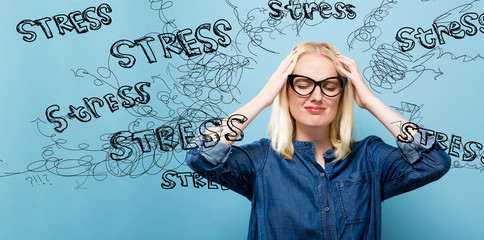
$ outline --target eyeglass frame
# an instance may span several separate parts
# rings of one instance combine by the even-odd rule
[[[348,78],[340,76],[331,77],[324,79],[320,81],[316,81],[313,79],[303,75],[292,74],[288,75],[287,80],[294,92],[301,96],[308,96],[312,94],[316,88],[316,86],[319,86],[321,91],[325,96],[330,97],[335,97],[341,93],[344,89],[346,85],[346,84],[349,80]],[[301,94],[295,90],[294,85],[294,78],[296,78],[297,77],[302,77],[306,78],[314,82],[313,89],[307,94]],[[329,95],[324,92],[321,85],[323,82],[332,79],[338,79],[342,81],[342,86],[339,92],[336,94],[332,96]]]

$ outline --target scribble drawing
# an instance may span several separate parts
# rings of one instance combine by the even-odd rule
[[[199,133],[200,124],[211,119],[217,119],[227,115],[223,110],[224,105],[239,103],[235,97],[242,93],[238,86],[245,71],[251,69],[251,65],[256,63],[255,59],[245,56],[242,46],[247,46],[247,53],[256,56],[256,48],[272,53],[277,53],[270,49],[268,39],[275,39],[276,34],[283,35],[288,31],[295,31],[297,35],[302,27],[310,24],[303,19],[284,26],[281,22],[270,18],[265,8],[255,8],[249,11],[243,19],[240,15],[237,7],[228,0],[225,2],[231,7],[241,28],[231,46],[232,53],[213,52],[194,57],[180,56],[184,63],[177,65],[169,63],[164,72],[151,76],[150,80],[157,92],[149,92],[154,97],[149,104],[137,104],[132,108],[124,109],[132,118],[124,129],[114,132],[101,133],[93,142],[75,142],[60,134],[52,132],[52,125],[38,117],[31,122],[36,125],[38,132],[50,142],[43,147],[39,159],[30,163],[21,171],[0,173],[0,177],[29,173],[42,173],[74,179],[76,183],[74,190],[87,189],[87,180],[104,181],[108,176],[136,178],[147,175],[156,175],[165,170],[175,170],[186,164],[177,157],[184,154],[176,135],[173,140],[173,147],[168,152],[161,148],[155,135],[150,133],[160,126],[176,129],[190,122],[187,132]],[[477,59],[466,56],[456,56],[437,47],[417,57],[410,54],[400,52],[395,44],[382,44],[374,48],[381,31],[376,24],[388,15],[388,11],[396,1],[381,1],[380,7],[365,17],[365,24],[348,42],[350,49],[355,41],[369,42],[370,49],[375,50],[369,67],[365,68],[364,73],[374,91],[392,90],[396,94],[412,84],[426,72],[431,73],[434,79],[443,74],[439,69],[431,69],[424,65],[431,59],[438,59],[446,55],[454,60],[461,59],[465,62]],[[108,56],[108,67],[99,67],[93,74],[83,67],[72,71],[75,78],[92,81],[94,86],[111,88],[117,90],[121,85],[119,79],[109,66]],[[133,141],[132,137],[123,142],[132,152],[130,157],[120,160],[111,159],[111,154],[119,154],[119,149],[115,149],[111,141],[114,135],[122,131],[132,133],[140,133],[140,141]],[[164,12],[174,5],[173,1],[149,0],[151,9],[156,10],[162,23],[161,32],[172,32],[176,30],[175,19],[169,19]],[[402,113],[410,115],[410,120],[416,122],[422,119],[420,109],[424,106],[406,102],[402,102],[400,107],[393,107]],[[457,164],[454,168],[471,166]]]
[[[116,90],[122,85],[120,85],[118,77],[116,75],[110,68],[106,67],[98,67],[95,73],[91,73],[85,69],[84,68],[80,68],[75,70],[71,69],[71,70],[76,78],[80,78],[84,79],[89,78],[92,80],[94,85],[99,87],[104,86],[108,86],[114,90]]]
[[[484,19],[482,19],[483,15],[482,14],[482,6],[478,6],[479,3],[482,4],[482,1],[478,0],[474,0],[464,4],[460,5],[436,17],[434,20],[434,23],[448,25],[450,22],[461,19],[463,13],[467,12],[471,12],[471,10],[475,11],[480,14],[481,14],[478,21],[480,24],[484,24]],[[439,54],[438,58],[445,56],[449,56],[451,60],[461,60],[464,62],[474,61],[477,59],[484,59],[484,56],[481,56],[481,53],[477,53],[477,55],[470,54],[456,54],[451,52],[451,50],[445,52],[441,47],[437,46],[436,49],[439,50]],[[472,48],[469,48],[470,51],[476,51]]]
[[[258,7],[248,10],[245,15],[240,11],[240,7],[234,4],[234,0],[225,0],[226,4],[231,8],[237,23],[241,27],[235,38],[235,47],[239,53],[243,52],[242,46],[246,46],[248,52],[254,56],[257,56],[256,51],[257,48],[267,52],[279,54],[276,50],[270,48],[271,41],[283,36],[293,34],[298,37],[304,26],[313,27],[318,25],[331,18],[331,21],[334,21],[343,19],[352,20],[356,17],[356,12],[352,10],[355,6],[348,3],[338,2],[333,6],[328,6],[330,10],[338,8],[338,14],[334,13],[326,14],[319,12],[320,6],[316,2],[296,0],[288,1],[291,6],[297,5],[300,11],[296,17],[292,10],[284,9],[281,1],[274,0],[268,1],[266,6],[274,10],[270,5],[276,2],[275,6],[281,7],[277,11],[278,17],[270,17],[275,15],[274,12],[270,12],[266,7]],[[322,1],[320,4],[329,4]]]
[[[392,106],[391,107],[397,111],[403,116],[411,122],[418,124],[423,118],[421,115],[421,108],[425,105],[421,104],[419,105],[412,103],[402,101],[400,107]]]
[[[164,32],[169,32],[170,28],[172,29],[176,29],[177,27],[175,23],[175,19],[168,19],[165,13],[165,11],[173,6],[173,1],[167,0],[148,0],[151,9],[158,12],[158,17],[162,23],[162,26],[161,31]]]
[[[235,44],[234,45],[237,52],[242,52],[238,45],[242,45],[244,41],[244,37],[248,37],[248,42],[246,45],[247,51],[256,57],[256,54],[253,48],[260,48],[268,52],[277,53],[277,52],[268,48],[263,42],[267,38],[271,39],[275,39],[272,33],[279,33],[280,35],[284,35],[283,30],[279,26],[282,22],[279,20],[274,20],[270,18],[268,14],[266,14],[267,10],[263,8],[255,8],[251,10],[246,14],[245,18],[240,15],[238,8],[239,7],[235,5],[229,0],[225,0],[226,4],[228,4],[232,9],[237,22],[241,28],[237,34],[234,40]],[[259,22],[258,23],[259,18],[265,19]]]
[[[473,61],[477,59],[484,59],[484,57],[479,54],[472,56],[468,54],[456,54],[445,50],[439,46],[428,50],[422,54],[413,54],[401,51],[399,43],[395,40],[392,44],[384,43],[377,46],[376,41],[381,34],[381,30],[376,23],[388,15],[388,11],[396,1],[384,1],[381,2],[380,7],[373,9],[371,13],[365,17],[365,24],[360,28],[354,31],[348,38],[348,45],[351,49],[356,41],[368,42],[369,48],[364,51],[374,50],[368,67],[363,70],[363,75],[372,89],[376,92],[390,91],[393,93],[398,93],[404,90],[422,78],[437,80],[438,77],[444,74],[439,67],[428,67],[429,61],[441,59],[447,57],[451,60],[460,60],[463,62]],[[468,11],[473,8],[478,1],[474,0],[466,4],[460,5],[438,16],[435,21],[442,21],[450,16],[454,13]]]
[[[153,86],[147,90],[152,98],[147,104],[134,103],[132,108],[120,108],[122,112],[129,114],[127,127],[116,132],[101,132],[97,138],[87,142],[73,141],[68,134],[53,131],[52,124],[40,117],[32,121],[40,135],[50,142],[41,148],[40,158],[28,164],[23,170],[0,173],[0,178],[21,174],[34,173],[38,174],[43,173],[68,178],[74,178],[76,190],[87,189],[88,180],[104,181],[108,176],[136,178],[147,175],[157,175],[163,170],[175,170],[185,165],[184,160],[180,160],[178,156],[184,157],[183,145],[203,129],[201,125],[209,120],[214,121],[228,115],[222,110],[224,105],[238,103],[236,96],[242,94],[238,86],[245,71],[250,69],[255,60],[240,53],[232,41],[231,52],[222,53],[217,51],[190,57],[180,54],[181,64],[167,63],[166,70],[142,80],[148,82]],[[89,81],[95,86],[117,91],[122,85],[120,78],[116,75],[110,66],[111,56],[108,56],[108,67],[99,67],[93,72],[85,68],[72,69],[74,78]],[[161,24],[161,31],[168,33],[177,31],[175,21],[167,16],[166,11],[174,5],[174,1],[148,0],[150,9],[157,11]],[[161,128],[165,138],[173,137],[167,143],[160,145],[159,139],[152,133]],[[110,156],[120,155],[121,149],[130,150],[130,156],[117,161]],[[115,148],[114,140],[119,140],[123,148]],[[119,96],[112,97],[120,103]],[[253,44],[258,43],[255,37]],[[89,128],[89,124],[82,126]]]
[[[373,9],[370,13],[365,16],[363,22],[363,26],[362,26],[351,33],[350,34],[347,39],[347,42],[349,49],[352,49],[355,41],[363,42],[367,42],[369,46],[364,52],[365,52],[371,49],[375,50],[374,46],[375,46],[377,39],[381,36],[382,30],[377,24],[377,22],[382,22],[387,15],[388,17],[389,11],[393,6],[391,5],[399,3],[394,0],[383,0],[378,7]]]
[[[427,68],[424,64],[435,56],[437,54],[432,50],[418,57],[415,57],[409,53],[404,53],[399,50],[398,44],[395,42],[391,45],[386,43],[379,45],[376,51],[372,56],[369,66],[364,69],[363,73],[369,84],[372,89],[379,93],[385,90],[393,90],[393,93],[397,93],[405,89],[414,83],[426,72],[432,73],[434,81],[438,77],[444,73],[439,69],[435,69]]]
[[[403,27],[398,30],[395,36],[396,40],[401,43],[400,47],[403,52],[411,51],[413,49],[418,45],[427,49],[432,49],[438,46],[442,46],[446,45],[448,40],[455,41],[466,41],[460,39],[479,39],[473,36],[483,31],[478,31],[478,26],[484,24],[481,20],[484,18],[484,14],[479,15],[478,13],[469,11],[474,7],[473,2],[472,2],[452,9],[445,13],[438,16],[429,27],[429,24],[420,26],[416,29],[413,27]],[[455,48],[452,50],[456,50],[459,48]]]
[[[464,163],[460,161],[456,160],[454,160],[451,165],[451,169],[466,169],[479,170],[482,174],[484,171],[484,164],[476,164]]]
[[[470,10],[474,7],[476,3],[480,2],[480,0],[473,0],[469,2],[458,6],[451,9],[435,18],[433,22],[440,23],[448,23],[451,21],[442,21],[448,18],[447,20],[452,19],[454,20],[461,17],[460,16],[461,14]]]
[[[100,134],[98,138],[88,142],[77,142],[70,140],[69,136],[53,132],[51,124],[39,118],[32,121],[36,126],[39,133],[51,142],[42,147],[41,158],[27,165],[25,170],[19,171],[2,173],[0,177],[29,173],[45,173],[68,178],[75,178],[75,190],[87,189],[86,183],[91,179],[98,181],[104,181],[108,176],[137,178],[146,175],[157,175],[163,170],[175,170],[185,165],[184,160],[180,160],[178,155],[184,156],[184,151],[181,142],[186,140],[180,139],[178,132],[184,131],[193,135],[187,138],[196,136],[200,131],[202,123],[212,119],[219,119],[227,114],[222,109],[222,105],[238,103],[236,96],[241,95],[238,86],[245,70],[250,69],[250,65],[254,60],[239,54],[230,55],[217,52],[194,57],[181,57],[185,61],[179,65],[168,64],[164,72],[151,76],[149,81],[153,86],[148,90],[152,97],[150,102],[146,104],[136,104],[130,108],[121,108],[133,118],[125,129],[119,129],[121,133],[131,133],[122,140],[123,148],[131,151],[130,156],[121,160],[112,159],[111,154],[119,154],[119,149],[114,148],[113,137],[120,132]],[[93,73],[84,68],[72,70],[74,77],[92,82],[93,86],[104,87],[116,90],[122,85],[116,75],[110,68],[100,67]],[[155,135],[151,134],[156,129],[161,127],[165,130],[173,129],[172,148],[168,149],[162,149]],[[121,101],[116,95],[116,100]]]

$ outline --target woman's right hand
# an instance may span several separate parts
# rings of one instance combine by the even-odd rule
[[[295,67],[297,60],[296,61],[297,46],[291,52],[281,63],[278,68],[273,74],[262,90],[260,92],[257,97],[259,99],[264,103],[266,107],[270,106],[281,90],[287,80],[287,76],[292,73]]]

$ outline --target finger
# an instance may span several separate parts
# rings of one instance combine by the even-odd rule
[[[284,72],[286,75],[292,73],[294,70],[297,62],[297,58],[294,57],[296,56],[294,56],[285,72]]]
[[[358,71],[357,67],[348,62],[344,61],[346,60],[342,60],[340,61],[342,69],[346,70],[348,73],[349,74],[357,74],[358,72]]]
[[[294,50],[283,60],[276,72],[277,75],[282,75],[287,74],[293,71],[294,67],[296,63],[296,56],[297,50]]]
[[[356,70],[357,72],[358,68],[355,60],[345,56],[341,55],[337,55],[337,59],[343,64],[347,66],[350,71]]]
[[[352,62],[356,63],[357,62],[353,59],[344,55],[338,54],[337,53],[336,57],[342,59]]]
[[[287,62],[286,63],[293,59],[296,54],[298,50],[297,51],[297,47],[295,47],[285,58],[283,61],[283,62]]]
[[[348,65],[353,65],[354,62],[350,61],[352,60],[348,58],[341,55],[337,55],[337,59],[342,63],[344,63]]]
[[[346,77],[350,77],[351,73],[351,72],[346,69],[344,65],[340,65],[342,66],[337,66],[338,70]]]

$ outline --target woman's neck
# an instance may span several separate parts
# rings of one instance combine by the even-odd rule
[[[308,141],[313,143],[314,147],[313,151],[315,155],[316,160],[320,165],[325,170],[325,160],[323,156],[324,152],[332,148],[332,146],[329,140],[329,126],[316,128],[300,126],[296,126],[296,135],[295,139],[301,141]]]
[[[321,127],[315,127],[297,126],[297,123],[296,126],[296,134],[295,139],[301,141],[307,141],[312,142],[315,146],[315,153],[319,154],[320,152],[322,153],[327,150],[331,148],[332,148],[332,146],[329,140],[329,126]]]

